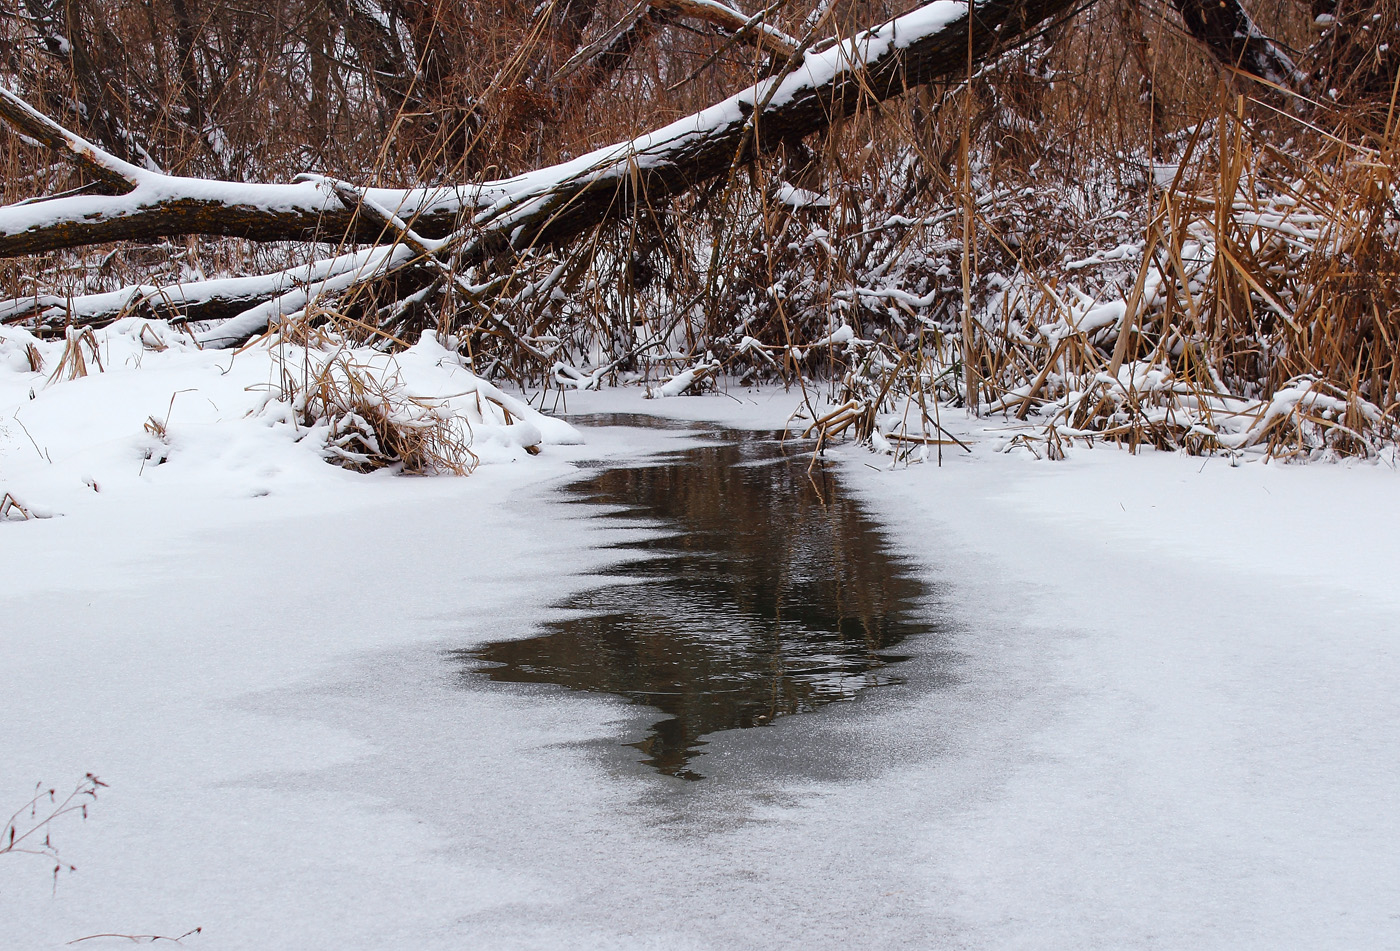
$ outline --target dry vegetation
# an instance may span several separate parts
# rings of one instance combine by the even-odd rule
[[[65,865],[53,840],[53,827],[64,815],[77,814],[86,821],[89,805],[96,801],[99,789],[108,785],[89,772],[64,799],[59,799],[55,788],[44,789],[42,784],[36,786],[34,795],[0,827],[0,856],[35,856],[53,863],[52,872],[56,892],[58,878]],[[70,864],[66,866],[71,872],[75,868]]]
[[[447,403],[408,393],[394,367],[367,365],[344,347],[345,332],[334,314],[326,314],[327,323],[309,330],[313,337],[291,351],[303,359],[298,366],[283,365],[277,401],[313,444],[320,445],[327,460],[351,471],[367,472],[392,466],[406,473],[468,475],[480,460],[471,449],[472,436],[469,418],[451,411]],[[309,331],[304,320],[283,333],[301,339]],[[506,422],[510,422],[510,412],[497,404]],[[480,419],[482,396],[476,397]]]
[[[819,430],[851,433],[891,451],[939,443],[938,402],[1025,420],[1022,445],[1055,456],[1067,440],[1107,439],[1201,452],[1265,451],[1274,456],[1374,455],[1395,439],[1400,393],[1396,171],[1397,3],[1258,0],[1248,10],[1274,42],[1268,60],[1223,52],[1173,6],[1142,0],[1101,0],[1047,21],[962,75],[858,108],[817,134],[791,138],[674,197],[641,198],[570,239],[504,249],[467,261],[459,237],[439,244],[364,202],[359,217],[411,252],[404,267],[346,282],[283,313],[282,328],[337,318],[337,334],[391,350],[427,328],[455,336],[476,372],[533,386],[590,386],[646,378],[765,380],[823,386],[841,408]],[[796,0],[766,8],[767,45],[686,4],[553,0],[538,6],[439,0],[278,0],[251,8],[215,0],[30,0],[0,20],[10,51],[4,80],[32,105],[131,163],[208,178],[280,182],[302,172],[328,176],[350,207],[362,186],[465,183],[525,172],[639,135],[790,67],[780,44],[853,34],[905,9],[882,4]],[[348,249],[345,233],[324,233],[322,242],[254,242],[216,237],[67,249],[0,262],[1,314],[72,340],[73,360],[54,372],[76,372],[84,350],[75,328],[131,312],[206,321],[213,311],[186,310],[169,286],[301,265]],[[0,139],[5,204],[93,186],[80,169],[10,132]],[[341,420],[350,464],[385,438],[345,367],[300,396],[324,418]],[[85,305],[83,295],[141,284],[115,312]],[[393,412],[420,420],[433,409],[384,401]],[[444,458],[471,461],[450,445]]]

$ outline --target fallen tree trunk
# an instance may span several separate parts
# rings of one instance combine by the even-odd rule
[[[1227,67],[1237,69],[1287,89],[1302,89],[1306,87],[1306,78],[1283,49],[1260,29],[1238,0],[1173,0],[1191,35],[1201,42],[1216,60]]]
[[[603,148],[573,161],[504,180],[446,188],[368,189],[363,193],[428,237],[454,235],[458,265],[477,263],[503,251],[565,241],[644,202],[658,202],[726,173],[735,163],[825,128],[867,102],[887,99],[919,85],[964,74],[970,64],[1027,36],[1042,21],[1082,6],[1082,0],[992,0],[972,6],[960,0],[938,0],[876,28],[802,56],[791,68],[703,111],[634,140]],[[393,239],[369,216],[357,215],[323,182],[246,184],[162,175],[121,163],[120,177],[134,186],[124,194],[62,197],[0,208],[0,256],[13,256],[119,240],[153,240],[187,234],[234,236],[258,240],[350,240],[369,243]],[[39,122],[70,143],[68,151],[89,157],[112,173],[99,148],[63,130],[12,95],[0,89],[0,116],[14,124]]]

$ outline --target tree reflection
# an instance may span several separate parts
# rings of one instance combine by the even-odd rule
[[[669,454],[657,464],[601,471],[571,488],[580,500],[623,509],[610,517],[657,521],[668,534],[618,546],[637,550],[638,558],[606,573],[619,579],[564,602],[571,615],[548,623],[536,637],[490,645],[463,655],[497,681],[559,684],[575,689],[613,693],[667,713],[637,745],[650,765],[672,776],[700,778],[690,767],[707,733],[769,724],[776,718],[852,697],[860,689],[892,681],[888,648],[923,628],[914,609],[923,587],[889,550],[873,522],[839,490],[831,473],[810,465],[810,454],[784,451],[776,439],[754,433],[725,431],[715,444]]]

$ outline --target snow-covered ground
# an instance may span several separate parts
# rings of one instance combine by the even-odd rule
[[[0,523],[0,804],[24,802],[37,780],[63,788],[91,771],[107,782],[89,816],[55,822],[52,842],[77,871],[53,878],[44,859],[0,854],[0,947],[52,948],[95,933],[183,935],[185,947],[218,949],[805,948],[1400,948],[1400,612],[1393,580],[1400,563],[1398,473],[1379,465],[1284,466],[1080,448],[1059,464],[996,451],[1004,438],[948,411],[976,451],[893,471],[862,449],[837,449],[849,480],[935,585],[928,608],[941,622],[905,666],[908,683],[762,729],[715,736],[702,761],[709,780],[691,784],[645,771],[616,737],[649,724],[647,712],[606,697],[467,681],[444,651],[523,634],[612,554],[598,549],[618,532],[557,495],[579,461],[620,459],[684,440],[682,432],[582,428],[582,446],[545,421],[540,455],[500,418],[478,423],[497,448],[468,479],[359,476],[325,464],[304,435],[244,401],[257,381],[233,381],[216,416],[169,414],[166,464],[145,469],[144,418],[165,410],[174,381],[130,407],[114,372],[27,392],[13,358],[1,406],[0,482],[57,517]],[[791,395],[736,393],[644,402],[636,392],[570,395],[569,411],[640,410],[773,426],[793,409]],[[458,372],[430,359],[403,379],[439,398],[460,398],[437,374]],[[96,439],[97,412],[121,438]],[[78,947],[125,946],[122,938],[96,938]],[[65,387],[110,387],[80,399]]]

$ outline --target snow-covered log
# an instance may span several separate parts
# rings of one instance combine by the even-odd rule
[[[285,184],[243,183],[178,176],[152,172],[123,161],[43,115],[14,94],[0,86],[0,117],[24,136],[58,152],[116,195],[72,195],[0,206],[0,258],[120,240],[150,241],[183,234],[235,236],[258,240],[339,240],[351,232],[355,209],[345,207],[322,180],[308,180]],[[438,236],[452,231],[463,209],[494,194],[490,184],[477,186],[366,190],[377,202],[415,219],[416,225]],[[361,243],[376,244],[384,235],[376,223],[363,218],[350,236]]]
[[[164,284],[135,284],[113,291],[73,296],[46,294],[0,301],[0,323],[26,321],[41,329],[61,328],[68,325],[101,325],[129,316],[187,320],[226,320],[275,298],[310,287],[319,287],[343,275],[358,275],[382,268],[384,251],[372,249],[355,251],[269,274]]]
[[[937,0],[873,29],[811,51],[791,68],[707,109],[634,140],[606,147],[574,160],[509,179],[446,188],[368,189],[364,194],[429,237],[471,233],[470,240],[458,241],[457,263],[476,263],[507,249],[565,241],[646,201],[657,202],[714,178],[763,151],[827,128],[833,121],[853,113],[862,101],[885,100],[918,85],[956,76],[993,51],[1014,43],[1044,20],[1078,7],[1076,0],[989,0],[971,6],[962,0]],[[117,240],[151,240],[191,233],[273,240],[339,239],[343,234],[367,243],[390,239],[367,215],[356,216],[323,180],[280,184],[247,184],[163,175],[124,164],[121,176],[135,185],[126,194],[68,196],[0,208],[0,256],[12,256]],[[5,117],[33,109],[1,89]],[[96,146],[70,134],[80,152],[104,155]]]

